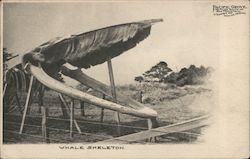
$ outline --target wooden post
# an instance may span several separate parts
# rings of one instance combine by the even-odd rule
[[[101,108],[101,115],[100,122],[103,123],[104,119],[104,108]]]
[[[7,85],[7,81],[4,85],[3,93],[3,97],[4,97],[8,84]]]
[[[77,128],[77,130],[79,133],[80,135],[82,133],[80,128],[76,120],[73,120],[76,128]]]
[[[64,106],[65,109],[64,110],[67,108],[68,109],[70,109],[63,96],[60,92],[59,94],[60,100]],[[73,122],[74,121],[75,126],[77,129],[80,135],[82,133],[80,128],[76,120],[74,118]],[[66,110],[67,116],[68,118],[69,116]]]
[[[103,123],[104,119],[104,108],[101,108],[101,117],[100,122]],[[102,99],[105,99],[106,96],[105,95],[104,93]]]
[[[42,124],[41,122],[42,128],[42,135],[44,138],[44,142],[49,143],[50,143],[49,137],[49,133],[47,127],[47,120],[48,112],[48,108],[42,105],[41,107],[42,119]]]
[[[108,59],[107,61],[109,73],[110,83],[111,87],[111,91],[114,102],[117,102],[116,93],[114,78],[113,72],[111,59]],[[117,128],[117,132],[120,137],[121,132],[120,129],[120,117],[119,112],[116,112],[115,117],[116,115]]]
[[[71,99],[70,110],[70,136],[72,139],[73,135],[73,124],[74,120],[73,122],[74,118],[74,99]]]
[[[155,116],[154,118],[152,118],[150,119],[152,123],[153,128],[155,128],[159,127],[159,124]]]
[[[85,112],[84,103],[85,105],[84,101],[80,101],[80,106],[81,112],[81,116],[85,116]]]
[[[31,75],[29,86],[28,92],[27,96],[24,110],[21,124],[19,134],[22,134],[23,130],[24,123],[25,121],[26,115],[28,108],[28,107],[30,103],[31,90],[32,90],[33,79],[34,79],[33,75]]]
[[[101,108],[101,115],[100,122],[103,123],[104,119],[104,108]],[[100,129],[104,128],[102,126],[104,125],[100,124],[99,125],[99,129]],[[105,99],[105,95],[104,93],[102,98]]]
[[[151,120],[152,119],[147,119],[148,126],[148,130],[151,130],[153,128],[153,124]],[[152,138],[147,139],[150,143],[152,140]]]
[[[67,104],[64,98],[61,93],[58,94],[61,104],[61,109],[63,114],[63,118],[69,118],[69,115],[67,111]]]
[[[107,61],[108,65],[109,76],[111,88],[111,93],[113,97],[115,102],[116,102],[116,92],[114,78],[112,66],[112,63],[110,59]]]
[[[39,108],[38,112],[41,113],[41,106],[45,105],[43,103],[44,90],[45,92],[45,90],[41,88],[44,86],[41,85],[40,89],[39,87],[38,98],[39,98],[38,101]]]
[[[156,119],[157,118],[151,118],[147,119],[148,126],[148,130],[152,129],[153,128],[159,127],[158,123]],[[148,139],[150,142],[156,142],[156,137],[152,137]]]
[[[30,92],[31,90],[29,101],[29,103],[32,103],[34,99],[33,100],[34,97],[33,90],[32,86],[31,88]],[[29,116],[31,109],[28,105],[26,114],[28,114]],[[33,76],[33,78],[34,78],[34,77]],[[30,78],[30,80],[31,80],[31,79]],[[34,82],[34,79],[33,80]]]
[[[18,107],[21,114],[23,113],[23,111],[18,97],[17,93],[16,91],[15,96],[17,104]]]

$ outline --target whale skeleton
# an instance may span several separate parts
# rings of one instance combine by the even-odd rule
[[[66,95],[75,99],[81,100],[94,105],[119,112],[122,113],[131,115],[139,117],[147,118],[156,117],[157,113],[153,110],[145,106],[141,105],[140,106],[136,105],[131,105],[131,107],[122,106],[122,105],[102,99],[89,94],[76,89],[56,80],[49,76],[44,72],[42,68],[37,67],[33,65],[30,65],[30,70],[32,75],[39,81],[44,85],[48,87],[53,90]],[[135,103],[137,103],[129,98],[127,99],[129,99]]]
[[[19,134],[22,133],[26,114],[28,107],[30,104],[30,99],[33,81],[35,79],[45,86],[62,94],[65,94],[73,99],[77,99],[103,108],[112,110],[116,112],[149,119],[157,118],[157,112],[130,98],[115,90],[111,59],[136,46],[141,41],[145,39],[150,33],[151,27],[154,23],[163,21],[161,19],[153,19],[144,21],[122,24],[108,27],[80,34],[60,38],[56,38],[37,47],[22,56],[19,56],[6,62],[8,66],[7,72],[17,66],[23,66],[25,71],[30,74],[30,82]],[[70,77],[91,88],[113,98],[113,100],[109,101],[102,99],[81,91],[60,81],[57,80],[54,75],[58,73],[60,70],[63,75]],[[106,62],[107,60],[108,64],[111,86],[108,86],[88,76],[82,72],[80,68],[87,68]],[[72,70],[62,65],[68,63],[79,68],[80,69]]]

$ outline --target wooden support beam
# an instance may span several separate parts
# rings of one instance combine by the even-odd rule
[[[60,100],[61,104],[61,108],[63,116],[63,118],[66,118],[64,119],[69,118],[69,115],[67,111],[69,108],[67,110],[67,106],[68,107],[66,102],[62,94],[60,93],[58,93],[58,96]]]
[[[111,88],[111,92],[112,96],[113,97],[115,102],[116,102],[116,92],[114,78],[112,64],[111,60],[109,59],[107,62],[108,66],[109,76]]]
[[[17,74],[18,73],[14,73],[14,77],[16,82],[15,81],[16,86],[16,90],[19,90],[20,87],[19,84],[18,80],[19,81]]]
[[[20,113],[22,114],[23,112],[20,102],[18,97],[17,92],[15,92],[15,96],[18,108]]]
[[[38,102],[39,108],[38,112],[41,113],[41,108],[44,104],[43,103],[43,98],[45,90],[46,89],[41,88],[44,86],[41,85],[39,89],[38,96]]]
[[[119,112],[115,112],[115,114],[117,125],[117,135],[120,136],[121,134],[120,120],[120,113]]]
[[[104,119],[104,108],[101,108],[101,117],[100,122],[103,123]],[[106,97],[104,93],[102,99],[105,99]]]
[[[98,142],[99,143],[127,143],[139,141],[153,137],[157,136],[164,135],[171,133],[179,132],[193,129],[208,125],[210,122],[208,119],[209,116],[203,116],[201,117],[195,118],[193,119],[178,123],[152,129],[145,131],[143,131],[136,133],[115,138]]]
[[[104,108],[101,108],[101,115],[100,122],[103,123],[104,121]],[[102,125],[101,124],[101,126],[102,126]]]
[[[73,122],[74,118],[74,99],[71,99],[70,110],[70,137],[73,138],[73,126],[74,120]]]
[[[4,85],[3,93],[3,97],[4,97],[8,84],[7,85],[7,81]]]
[[[32,86],[31,88],[30,92],[31,90],[29,101],[29,103],[31,103],[33,102],[34,94],[33,93],[34,91]],[[26,114],[28,114],[29,116],[31,108],[31,106],[30,108],[28,105]],[[34,81],[34,76],[32,75],[30,76],[33,76],[33,81]],[[30,78],[30,80],[31,80],[31,79]],[[30,105],[31,104],[29,104],[29,105]],[[33,83],[34,83],[34,82],[33,82]]]
[[[114,78],[112,64],[111,59],[109,59],[107,60],[109,75],[111,90],[111,92],[114,102],[117,102],[116,93]],[[121,132],[120,127],[120,116],[119,112],[115,112],[115,116],[117,124],[117,132],[120,137]]]
[[[101,113],[100,122],[103,123],[104,121],[104,108],[101,108]],[[99,124],[99,129],[102,129],[103,127],[103,125],[101,124]],[[102,99],[105,99],[106,97],[104,93]]]
[[[74,118],[73,122],[74,120],[74,124],[79,134],[81,134],[82,133],[80,128],[76,120]]]
[[[41,122],[42,128],[42,135],[44,138],[44,142],[49,143],[50,143],[49,136],[49,129],[47,129],[47,120],[48,112],[48,108],[42,105],[41,107],[42,119],[42,124]]]
[[[148,129],[149,130],[151,130],[153,128],[152,123],[153,122],[149,119],[147,119]],[[147,141],[151,142],[152,138],[148,138],[150,139],[147,139]]]
[[[32,88],[34,77],[35,76],[31,75],[29,86],[28,92],[27,96],[24,110],[21,124],[19,134],[22,134],[23,130],[23,128],[25,121],[27,111],[30,103],[30,99],[32,90]]]
[[[149,130],[153,129],[155,125],[154,124],[153,120],[149,118],[150,119],[147,119],[148,126],[148,130]],[[155,142],[156,141],[156,137],[152,137],[146,140],[150,141],[148,142]]]
[[[81,116],[85,116],[85,105],[84,101],[80,101],[80,106],[81,112]]]
[[[61,93],[59,93],[60,100],[64,106],[65,109],[63,110],[67,109],[67,110],[71,108],[67,105],[69,104],[67,104],[65,99]],[[80,128],[76,120],[74,119],[73,119],[75,126],[77,129],[80,135],[82,133]],[[66,110],[66,112],[68,119],[70,116],[70,114],[69,116]],[[68,110],[70,111],[72,110]]]

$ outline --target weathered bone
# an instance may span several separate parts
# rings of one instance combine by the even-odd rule
[[[30,65],[30,70],[32,75],[39,81],[51,89],[69,96],[76,99],[85,101],[86,102],[103,108],[112,110],[117,111],[121,113],[132,115],[139,117],[148,118],[156,117],[157,113],[153,110],[149,108],[144,106],[142,107],[135,107],[138,109],[126,107],[119,104],[98,98],[89,94],[83,92],[58,81],[54,79],[49,76],[40,68],[33,65]]]
[[[83,73],[80,69],[72,70],[64,66],[61,67],[62,74],[66,75],[67,76],[76,80],[84,85],[89,87],[107,96],[112,97],[112,95],[110,87],[101,82],[94,79]],[[144,105],[123,94],[117,90],[116,89],[117,102],[123,105],[134,108],[135,109],[142,108],[146,107]]]

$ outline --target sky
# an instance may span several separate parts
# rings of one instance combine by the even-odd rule
[[[220,18],[213,15],[212,10],[212,4],[209,2],[186,2],[180,1],[137,2],[98,2],[70,3],[8,3],[4,4],[3,17],[3,45],[11,52],[18,54],[22,54],[43,43],[57,37],[81,32],[85,32],[103,27],[122,23],[138,21],[157,18],[161,18],[165,21],[153,25],[150,36],[135,47],[112,60],[115,79],[116,84],[128,84],[134,82],[134,77],[140,75],[151,68],[154,65],[161,61],[166,61],[171,69],[177,71],[184,67],[189,67],[190,64],[209,66],[216,68],[218,64],[220,38]],[[93,77],[105,83],[109,83],[107,63],[102,64],[83,71]]]

